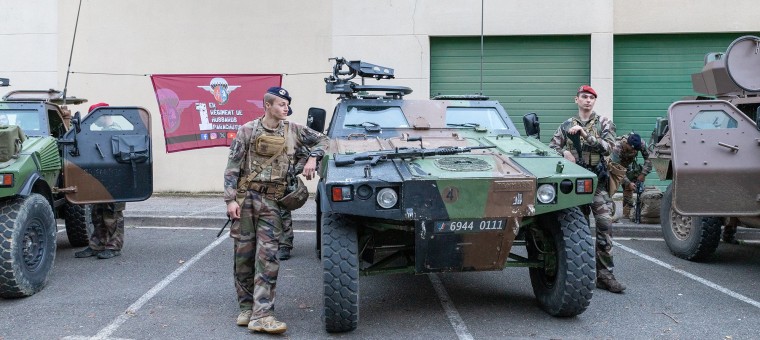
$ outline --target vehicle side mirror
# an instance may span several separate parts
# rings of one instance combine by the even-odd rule
[[[756,110],[755,119],[757,129],[760,130],[760,106],[758,106]]]
[[[307,120],[307,127],[312,129],[321,133],[324,132],[325,121],[326,115],[326,110],[319,108],[312,107],[308,109]]]
[[[668,130],[669,122],[667,118],[662,117],[658,117],[656,120],[655,128],[652,134],[650,142],[653,144],[657,144],[664,136]]]
[[[81,115],[79,111],[77,111],[74,115],[70,122],[73,126],[75,129],[76,133],[82,132],[81,131],[81,125],[80,127],[81,120]]]
[[[534,112],[524,114],[523,118],[523,122],[524,126],[527,136],[536,138],[540,140],[540,125],[538,115]]]

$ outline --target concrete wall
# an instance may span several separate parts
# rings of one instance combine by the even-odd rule
[[[83,0],[69,83],[69,94],[90,99],[90,103],[74,108],[84,112],[91,103],[105,101],[115,105],[137,105],[146,107],[153,115],[155,191],[220,191],[227,150],[223,147],[166,154],[158,108],[148,75],[162,73],[283,73],[283,84],[294,96],[294,120],[304,123],[308,107],[322,107],[331,112],[335,97],[324,94],[324,80],[331,68],[328,57],[340,56],[350,59],[361,59],[397,69],[395,84],[410,86],[415,90],[409,98],[427,98],[429,94],[429,36],[479,36],[482,30],[486,36],[523,35],[570,35],[587,34],[591,36],[591,84],[602,94],[596,108],[602,114],[611,115],[613,90],[613,48],[615,34],[652,34],[656,33],[760,31],[760,23],[755,17],[756,0],[734,0],[729,6],[717,7],[715,1],[695,0],[654,1],[588,0],[584,2],[495,0],[435,0],[333,1],[287,0],[271,2],[237,1],[212,2],[173,0],[133,0],[111,1]],[[0,58],[0,76],[12,78],[12,89],[62,87],[65,78],[78,1],[65,0],[0,1],[0,46],[21,52]]]

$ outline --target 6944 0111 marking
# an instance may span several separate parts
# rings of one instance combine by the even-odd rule
[[[482,232],[496,230],[503,230],[506,223],[504,220],[461,220],[457,221],[435,221],[434,226],[434,231],[437,233],[457,233],[478,232]]]

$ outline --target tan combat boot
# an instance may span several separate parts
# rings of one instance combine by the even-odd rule
[[[243,310],[245,311],[241,311],[236,320],[236,324],[239,326],[246,326],[249,324],[251,316],[252,316],[252,310]]]
[[[627,287],[617,281],[612,273],[606,271],[597,273],[596,284],[597,288],[604,289],[614,293],[622,293]]]
[[[248,325],[248,329],[257,332],[263,332],[271,334],[277,334],[284,333],[287,329],[287,325],[283,322],[277,321],[274,316],[267,316],[259,319],[251,320]]]

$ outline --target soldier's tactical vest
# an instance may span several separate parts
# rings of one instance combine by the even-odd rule
[[[570,121],[566,121],[563,125],[563,129],[565,132],[574,126],[583,126],[583,127],[587,134],[594,137],[600,141],[602,132],[600,120],[598,115],[594,113],[594,118],[585,125],[574,116]],[[597,165],[602,157],[600,153],[581,141],[581,149],[583,153],[583,159],[585,163],[592,167]],[[572,152],[574,157],[578,158],[574,143],[568,138],[566,138],[566,149]]]

